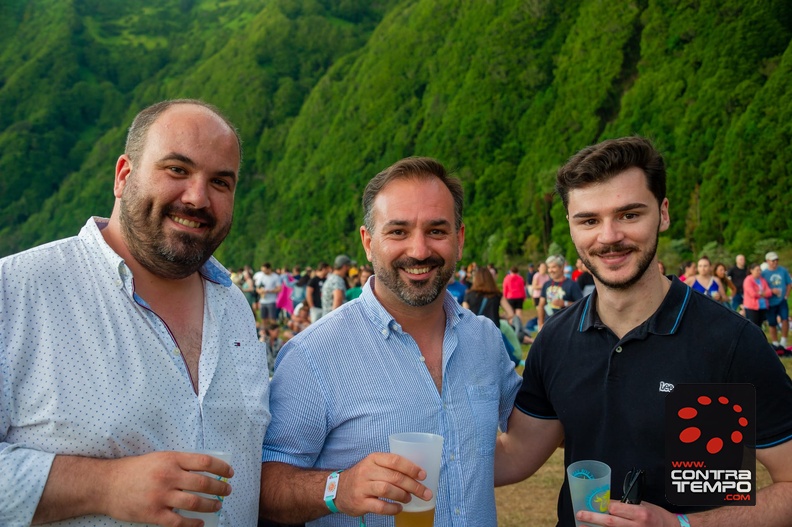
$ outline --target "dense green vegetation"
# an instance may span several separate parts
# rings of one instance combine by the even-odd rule
[[[792,45],[792,4],[786,0],[603,1],[501,0],[470,2],[455,0],[228,0],[220,2],[205,0],[4,0],[0,12],[0,256],[76,232],[89,215],[108,215],[112,206],[112,176],[115,159],[122,152],[125,129],[138,109],[163,98],[198,97],[220,106],[237,123],[244,141],[245,157],[233,231],[218,252],[221,260],[233,266],[270,260],[279,263],[313,263],[341,252],[363,259],[358,238],[361,191],[372,175],[405,155],[431,155],[460,175],[466,188],[467,259],[507,264],[538,258],[553,247],[574,256],[562,208],[551,192],[555,171],[574,151],[605,138],[637,133],[652,137],[668,159],[672,227],[660,245],[663,257],[672,262],[704,250],[717,256],[740,250],[751,257],[792,240]]]

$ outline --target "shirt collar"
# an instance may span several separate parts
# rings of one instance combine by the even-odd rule
[[[363,287],[359,300],[365,307],[364,312],[381,335],[387,339],[392,331],[402,332],[401,326],[393,317],[382,305],[373,293],[373,285],[376,277],[372,276]],[[444,289],[442,293],[444,295],[443,304],[444,311],[446,314],[446,329],[455,328],[465,315],[465,311],[453,297],[453,296]]]
[[[670,335],[676,333],[690,299],[692,289],[680,280],[672,278],[670,288],[657,311],[645,322],[629,333],[637,337],[644,336],[649,333],[660,335]],[[579,331],[584,332],[594,328],[606,328],[596,312],[596,289],[585,300],[579,323]]]
[[[109,219],[95,216],[88,220],[79,235],[89,246],[98,251],[107,262],[110,267],[114,269],[121,281],[125,284],[132,279],[132,273],[124,261],[107,243],[100,232],[108,225]],[[230,272],[221,265],[213,256],[198,270],[205,279],[226,287],[231,287]]]

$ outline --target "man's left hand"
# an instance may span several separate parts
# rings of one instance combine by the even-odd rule
[[[609,508],[609,514],[602,514],[586,511],[577,512],[576,519],[590,525],[599,525],[609,527],[635,527],[639,526],[654,527],[679,527],[679,522],[674,514],[662,508],[650,503],[644,502],[639,505],[634,505],[611,501]]]

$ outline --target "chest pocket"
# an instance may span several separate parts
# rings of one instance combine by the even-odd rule
[[[497,432],[499,401],[499,394],[497,385],[467,385],[466,389],[475,427],[476,455],[489,457],[494,455]]]

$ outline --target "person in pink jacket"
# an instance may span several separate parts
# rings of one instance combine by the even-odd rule
[[[766,312],[768,305],[768,299],[773,294],[769,285],[766,280],[762,277],[761,268],[758,264],[751,264],[749,267],[749,274],[745,279],[743,285],[744,297],[743,302],[746,318],[761,327],[762,323],[766,318]]]
[[[514,311],[517,317],[522,318],[522,314],[523,304],[526,298],[526,293],[525,282],[519,273],[519,269],[515,266],[512,266],[509,273],[503,280],[503,294],[509,304]]]

